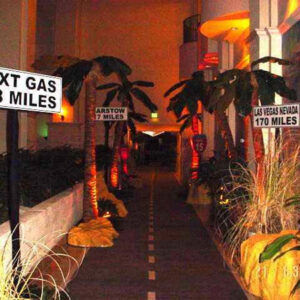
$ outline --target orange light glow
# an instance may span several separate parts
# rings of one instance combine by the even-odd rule
[[[250,54],[248,54],[244,56],[236,66],[237,69],[244,69],[248,67],[250,63]]]
[[[112,216],[110,212],[108,211],[106,212],[105,213],[102,217],[105,218],[110,218]]]
[[[216,52],[205,53],[203,60],[204,62],[205,63],[209,65],[218,65],[219,61],[218,53]]]
[[[118,188],[119,182],[119,177],[118,168],[119,167],[115,166],[111,168],[111,176],[110,174],[111,186],[114,188]]]
[[[288,0],[287,10],[286,11],[284,19],[286,20],[287,19],[300,7],[300,1],[298,0]]]
[[[208,21],[203,24],[200,28],[200,32],[205,36],[211,39],[214,39],[227,41],[230,43],[235,43],[243,34],[249,35],[249,23],[250,25],[249,16],[249,11],[240,11],[242,12],[237,12],[224,15]]]
[[[282,22],[278,27],[281,33],[282,34],[283,34],[287,31],[299,20],[300,12],[300,0],[288,0],[287,7],[286,5],[286,10],[283,21]]]
[[[64,98],[63,97],[61,112],[57,114],[53,114],[52,122],[64,122],[69,123],[73,122],[74,111],[74,107]]]

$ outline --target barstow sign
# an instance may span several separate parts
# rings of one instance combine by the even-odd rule
[[[279,128],[286,127],[291,128],[300,126],[300,103],[296,103],[292,104],[277,105],[269,106],[257,106],[253,108],[253,126],[256,128]]]
[[[62,93],[62,78],[22,71],[4,68],[0,68],[0,108],[40,112],[49,113],[61,113]]]
[[[127,107],[97,107],[96,110],[96,120],[103,121],[126,121],[128,118],[128,112]]]

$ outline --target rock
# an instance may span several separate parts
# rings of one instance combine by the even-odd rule
[[[86,247],[109,247],[113,246],[113,239],[119,236],[117,232],[113,227],[110,221],[105,218],[96,218],[98,219],[93,219],[86,223],[81,223],[77,226],[73,227],[70,231],[68,235],[68,244],[73,246]]]
[[[290,293],[299,279],[300,269],[300,251],[291,251],[285,254],[276,260],[271,259],[259,264],[259,257],[267,245],[279,237],[286,234],[296,234],[297,231],[293,230],[287,230],[277,234],[255,234],[241,244],[241,271],[245,285],[249,292],[256,296],[257,296],[264,300],[293,300],[300,299],[299,290],[295,295],[290,297]],[[293,240],[282,248],[281,253],[297,245],[297,242]]]

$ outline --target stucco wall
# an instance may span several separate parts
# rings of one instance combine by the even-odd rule
[[[64,17],[65,6],[68,6],[67,1],[61,1],[62,5],[57,6],[56,31],[61,34],[56,34],[56,48],[60,55],[63,49],[70,49],[69,43],[70,35],[79,40],[76,51],[82,58],[91,58],[101,55],[111,55],[121,58],[132,67],[133,73],[130,80],[146,80],[155,82],[155,87],[146,89],[150,97],[158,106],[160,122],[165,123],[174,122],[173,115],[166,112],[168,101],[163,98],[163,94],[168,88],[179,80],[179,48],[182,43],[182,21],[193,13],[193,0],[143,1],[106,1],[81,1],[76,14],[77,21],[75,23]],[[75,110],[75,121],[83,122],[83,98]],[[104,130],[102,122],[97,122],[97,143],[101,142]],[[138,102],[136,106],[137,111],[149,114]],[[104,93],[100,93],[96,104],[100,106],[104,98]],[[66,25],[69,29],[67,40],[60,32],[65,32]],[[114,76],[103,81],[115,81]]]
[[[22,259],[26,259],[29,255],[33,256],[29,262],[33,263],[48,252],[48,250],[55,246],[60,239],[66,234],[73,225],[79,222],[82,217],[82,208],[83,184],[81,183],[37,205],[30,209],[28,208],[21,210],[20,222],[21,242],[21,249]],[[0,247],[2,252],[5,248],[4,259],[6,266],[9,266],[11,258],[11,249],[10,228],[8,221],[0,225]]]
[[[202,23],[225,14],[232,13],[244,10],[249,10],[249,1],[257,1],[255,0],[213,0],[215,1],[209,0],[203,0],[201,9],[202,13],[201,15],[202,19]]]

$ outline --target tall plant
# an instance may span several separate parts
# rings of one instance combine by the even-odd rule
[[[254,67],[261,63],[269,62],[284,65],[290,64],[289,61],[272,57],[265,57],[251,63],[251,71],[235,69],[233,69],[220,73],[213,85],[213,92],[211,96],[208,109],[210,111],[225,112],[231,103],[234,103],[236,112],[243,117],[251,116],[250,117],[253,122],[252,107],[259,105],[271,105],[275,104],[275,95],[276,93],[283,97],[287,98],[291,100],[296,100],[296,92],[292,89],[288,88],[283,77],[276,75],[264,70],[254,70]],[[264,147],[261,129],[252,128],[255,156],[258,164],[262,163],[264,155]]]
[[[170,103],[167,109],[169,111],[173,111],[177,117],[177,121],[179,122],[184,120],[181,129],[182,130],[192,125],[192,130],[194,134],[199,131],[197,129],[198,119],[202,119],[198,112],[199,104],[202,103],[204,108],[212,113],[216,111],[215,115],[219,123],[221,128],[225,132],[224,137],[225,141],[228,146],[229,155],[232,159],[236,158],[236,151],[234,145],[231,131],[229,126],[227,117],[224,110],[216,110],[210,103],[212,95],[215,93],[216,84],[212,81],[204,81],[204,71],[198,71],[193,73],[191,78],[180,82],[176,84],[167,91],[164,96],[167,97],[174,91],[179,88],[183,89],[170,99]],[[185,108],[189,114],[182,115]]]
[[[65,94],[69,102],[73,105],[78,98],[84,84],[86,89],[85,106],[85,131],[84,140],[85,160],[84,183],[83,220],[86,221],[98,217],[98,211],[96,193],[96,158],[95,149],[96,145],[95,130],[95,115],[96,93],[96,87],[99,80],[101,80],[101,76],[107,76],[113,73],[125,75],[131,74],[131,68],[121,60],[117,58],[109,56],[100,56],[90,60],[82,60],[80,59],[61,56],[55,57],[42,58],[33,65],[36,70],[43,70],[46,66],[49,69],[56,67],[54,74],[62,77],[65,90]]]
[[[227,205],[227,209],[231,218],[235,214],[235,221],[231,228],[227,233],[226,240],[233,256],[239,250],[241,242],[248,238],[249,233],[278,233],[282,230],[297,229],[298,211],[294,206],[295,204],[299,205],[299,197],[300,193],[298,175],[300,164],[300,146],[294,148],[293,151],[287,150],[287,143],[281,142],[275,150],[267,153],[264,160],[264,173],[265,179],[262,183],[264,192],[263,195],[258,188],[260,180],[260,174],[252,171],[243,166],[237,174],[232,173],[231,190],[228,196],[229,201]],[[223,221],[228,223],[228,219]]]
[[[110,89],[106,95],[106,99],[103,104],[104,107],[109,106],[116,96],[122,107],[128,107],[131,112],[128,119],[127,123],[129,127],[135,133],[135,128],[133,120],[137,121],[142,122],[146,121],[145,116],[141,114],[136,113],[135,110],[134,99],[138,100],[147,108],[152,112],[156,111],[157,107],[150,99],[146,93],[138,87],[152,87],[155,85],[151,82],[145,81],[135,81],[131,82],[125,74],[120,74],[119,78],[122,83],[111,83],[98,86],[96,90],[103,90]],[[116,123],[115,128],[115,132],[113,146],[113,156],[112,163],[110,169],[110,183],[113,188],[117,188],[119,185],[120,172],[119,163],[119,150],[123,139],[124,133],[126,130],[126,122],[120,122],[122,121]]]

